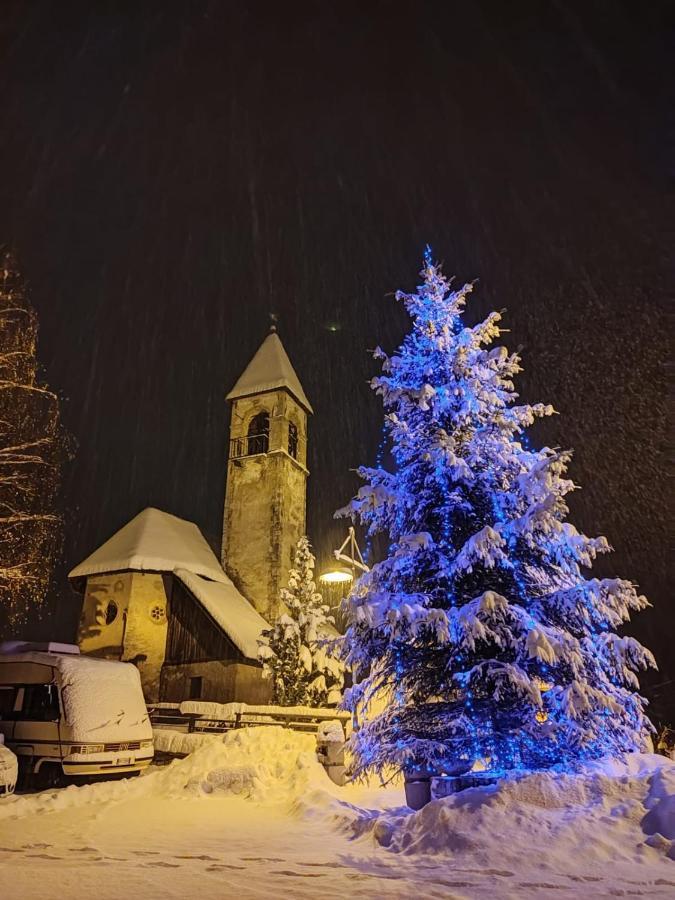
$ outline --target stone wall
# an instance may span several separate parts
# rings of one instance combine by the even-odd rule
[[[223,566],[244,596],[250,601],[268,622],[273,622],[280,610],[279,589],[287,583],[288,571],[292,563],[295,545],[306,529],[306,484],[308,473],[306,466],[307,414],[288,393],[283,390],[235,401],[232,410],[230,438],[245,440],[251,420],[264,410],[270,414],[269,452],[228,460],[227,482],[223,529]],[[298,428],[298,452],[296,460],[288,452],[288,438],[290,421]]]
[[[78,644],[82,653],[116,659],[122,657],[126,619],[131,591],[132,573],[88,576],[78,631]]]
[[[149,703],[159,700],[159,685],[161,668],[165,658],[167,631],[167,599],[161,574],[134,572],[132,576],[132,582],[124,645],[123,660],[135,662],[139,670],[145,698]]]
[[[159,677],[165,655],[167,628],[167,604],[162,575],[153,573],[128,572],[108,575],[88,577],[78,634],[78,643],[82,653],[112,659],[134,662],[138,667],[146,701],[151,702],[159,700]]]

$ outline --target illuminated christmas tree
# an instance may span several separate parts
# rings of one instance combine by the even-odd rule
[[[334,621],[321,595],[316,589],[314,578],[315,559],[308,538],[303,536],[297,543],[293,567],[290,571],[288,588],[281,591],[281,600],[288,611],[281,614],[271,629],[264,631],[259,646],[259,657],[262,661],[265,675],[272,680],[273,688],[272,702],[283,706],[322,706],[339,703],[342,696],[344,667],[329,646],[329,632],[333,631]]]
[[[10,635],[29,619],[34,620],[43,603],[61,541],[61,519],[55,510],[55,500],[59,484],[60,466],[64,445],[60,423],[58,397],[39,379],[36,352],[38,326],[36,313],[27,297],[22,279],[10,254],[4,251],[0,260],[0,634]]]
[[[346,603],[349,626],[344,642],[345,658],[359,679],[345,700],[362,725],[352,739],[356,773],[428,770],[458,772],[478,764],[494,771],[573,764],[579,760],[647,748],[650,728],[635,671],[655,664],[652,654],[631,637],[620,637],[614,630],[648,604],[629,581],[586,577],[596,555],[610,549],[605,537],[588,538],[567,522],[566,495],[576,487],[565,475],[571,453],[546,447],[530,449],[523,431],[537,419],[555,412],[549,405],[518,405],[512,379],[520,370],[519,358],[502,347],[489,347],[500,334],[498,312],[471,328],[461,319],[472,284],[454,292],[427,250],[417,294],[398,293],[412,319],[412,329],[394,355],[376,351],[384,372],[371,383],[383,401],[395,471],[363,467],[359,473],[366,483],[343,513],[361,521],[370,535],[385,534],[389,541],[388,555],[360,579]]]

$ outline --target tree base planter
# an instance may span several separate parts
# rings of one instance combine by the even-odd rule
[[[414,810],[418,810],[422,808],[431,801],[431,776],[405,775],[405,793],[407,806]]]
[[[486,786],[496,784],[499,776],[491,773],[475,772],[468,772],[456,775],[437,774],[420,772],[407,774],[405,778],[405,787],[406,803],[412,810],[419,810],[431,801],[443,798],[470,788]]]
[[[431,799],[440,799],[458,793],[467,789],[478,787],[482,787],[496,784],[498,780],[498,776],[490,773],[476,772],[453,776],[444,775],[432,777],[430,789]]]

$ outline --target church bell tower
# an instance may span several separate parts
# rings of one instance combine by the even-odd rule
[[[274,326],[226,398],[232,404],[223,527],[222,565],[242,593],[268,622],[273,623],[281,608],[279,592],[286,584],[297,541],[306,532],[306,483],[309,472],[306,466],[307,421],[312,409]]]

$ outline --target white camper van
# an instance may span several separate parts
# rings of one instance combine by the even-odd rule
[[[18,756],[21,776],[30,779],[33,775],[48,783],[57,775],[82,776],[138,773],[150,763],[153,757],[152,730],[142,692],[138,670],[131,664],[80,656],[78,646],[65,644],[34,644],[23,642],[0,643],[0,730],[6,745]]]

